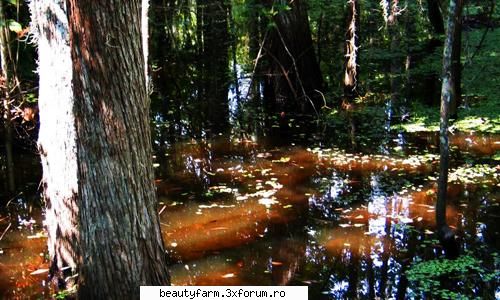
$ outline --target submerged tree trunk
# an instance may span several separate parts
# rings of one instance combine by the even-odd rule
[[[46,207],[46,225],[48,233],[48,247],[51,263],[51,275],[59,276],[59,272],[63,266],[69,266],[75,270],[77,266],[79,252],[78,199],[78,191],[76,145],[75,119],[73,111],[74,107],[74,100],[72,90],[72,66],[69,42],[69,32],[66,2],[62,0],[40,0],[31,2],[30,7],[32,19],[31,27],[38,44],[38,53],[39,59],[38,72],[40,77],[38,102],[40,122],[38,145],[43,171],[42,185],[43,189],[43,196]]]
[[[73,83],[75,102],[76,134],[80,199],[81,253],[79,280],[79,299],[126,299],[139,296],[139,285],[164,285],[169,283],[165,254],[156,207],[156,198],[153,180],[152,157],[149,120],[149,101],[146,90],[143,49],[141,41],[141,0],[121,1],[86,1],[70,0],[70,12],[69,17],[71,40],[71,54],[73,65]]]
[[[267,105],[268,109],[304,113],[317,112],[321,108],[322,100],[317,90],[321,90],[323,83],[321,72],[315,55],[308,18],[306,1],[302,0],[289,1],[275,0],[268,0],[268,6],[275,4],[287,4],[291,9],[279,12],[273,19],[276,25],[270,29],[269,38],[265,41],[264,48],[268,63],[266,87],[267,101],[274,102]]]
[[[10,85],[9,58],[8,52],[9,36],[9,30],[7,26],[4,9],[4,4],[0,2],[0,23],[0,38],[1,72],[0,84],[3,91],[3,99],[2,103],[3,113],[3,119],[5,131],[6,166],[7,170],[7,187],[10,194],[14,193],[15,189],[14,163],[13,150],[13,131],[11,110]]]
[[[357,96],[356,86],[357,84],[357,50],[358,46],[357,41],[357,32],[359,25],[359,1],[355,0],[350,0],[347,2],[348,6],[346,22],[347,24],[345,48],[345,70],[343,84],[344,82],[344,99],[350,102]]]
[[[453,100],[454,94],[454,80],[452,63],[452,51],[455,35],[456,25],[456,21],[460,14],[461,5],[458,3],[462,0],[450,0],[449,11],[447,23],[447,32],[443,54],[443,66],[442,85],[441,98],[440,121],[440,162],[438,186],[438,192],[436,206],[436,223],[438,236],[448,256],[455,256],[458,251],[458,247],[456,243],[454,234],[448,225],[446,219],[447,184],[448,180],[449,156],[448,125],[450,104]]]

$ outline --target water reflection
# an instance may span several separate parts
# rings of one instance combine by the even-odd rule
[[[169,144],[165,151],[156,153],[161,224],[165,242],[171,257],[172,280],[175,285],[310,285],[310,299],[367,298],[408,298],[416,286],[405,275],[415,261],[438,257],[443,251],[434,239],[434,217],[436,156],[431,154],[415,154],[406,156],[352,153],[336,148],[306,148],[291,145],[278,147],[251,139],[220,136],[202,141],[191,140]],[[490,252],[500,250],[498,226],[499,218],[499,175],[497,166],[496,171],[470,181],[456,181],[449,185],[448,223],[456,228],[462,242],[463,252],[472,251],[487,264],[496,266]],[[46,263],[41,255],[45,247],[44,238],[27,239],[27,235],[36,235],[37,231],[24,226],[10,230],[0,242],[0,296],[13,297],[17,294],[50,297],[50,291],[44,286]],[[486,285],[470,280],[469,285],[491,298],[500,291],[497,283]],[[13,221],[18,227],[17,215],[27,219],[33,213],[20,212],[0,217],[1,233]],[[474,156],[487,153],[468,148]],[[494,148],[497,142],[490,139],[489,144]],[[453,164],[459,166],[464,163],[456,159]],[[482,163],[490,158],[482,156]]]
[[[429,155],[400,158],[392,156],[352,154],[336,149],[320,149],[308,150],[297,147],[266,149],[252,142],[251,154],[218,149],[226,154],[222,160],[233,166],[222,165],[210,177],[217,190],[222,187],[224,196],[201,200],[188,199],[176,209],[166,210],[163,216],[167,234],[166,241],[176,240],[171,250],[179,260],[182,272],[190,272],[193,282],[208,282],[212,284],[222,284],[230,279],[239,284],[307,284],[311,286],[310,295],[319,299],[393,297],[404,299],[412,288],[404,273],[415,259],[436,257],[443,251],[433,238],[434,219],[435,183],[426,177],[435,173],[436,157]],[[495,205],[494,196],[480,187],[483,183],[465,185],[456,183],[449,186],[450,204],[447,209],[448,223],[455,227],[466,241],[463,248],[471,248],[479,242],[484,242],[483,234],[488,226],[484,223],[465,229],[463,223],[477,223],[477,217],[467,216],[465,202],[477,204],[479,199],[486,203],[476,205],[474,210],[478,212]],[[205,272],[198,262],[219,258],[226,266],[220,270],[209,269]],[[286,245],[274,246],[283,236],[287,236]],[[294,254],[288,258],[279,253]]]

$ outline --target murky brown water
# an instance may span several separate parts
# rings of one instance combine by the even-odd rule
[[[434,151],[437,141],[433,135],[408,136],[407,153],[351,153],[340,149],[323,147],[311,149],[291,144],[277,147],[248,140],[219,138],[203,142],[185,141],[169,147],[167,153],[157,153],[158,188],[162,231],[172,262],[171,268],[173,285],[310,285],[310,299],[367,298],[402,298],[415,296],[412,283],[406,279],[405,273],[416,260],[434,258],[442,252],[433,235],[434,225],[435,178],[438,161]],[[483,176],[455,180],[449,188],[448,223],[456,229],[462,243],[462,252],[473,253],[491,266],[491,253],[500,251],[498,225],[500,219],[499,164],[490,157],[500,150],[500,138],[496,136],[457,135],[450,140],[456,148],[453,154],[453,168],[468,168],[480,163],[496,170]],[[41,214],[24,207],[21,200],[0,213],[0,235],[5,232],[0,244],[0,297],[9,298],[34,296],[48,299],[52,292],[45,287],[47,265],[44,259],[45,239],[41,236]],[[477,296],[493,299],[500,294],[499,284],[484,286],[476,281],[466,282],[478,291]]]

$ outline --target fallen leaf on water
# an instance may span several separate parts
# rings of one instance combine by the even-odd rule
[[[209,229],[211,230],[226,230],[230,228],[227,227],[216,227],[214,228]]]
[[[426,229],[424,232],[426,234],[430,234],[428,235],[433,234],[434,234],[434,232]]]
[[[222,275],[222,278],[232,278],[236,276],[234,273],[228,273],[224,275]]]
[[[343,228],[350,227],[353,225],[347,224],[339,224],[339,226]]]
[[[27,239],[35,239],[44,238],[47,236],[42,233],[37,233],[34,235],[27,236]]]
[[[413,220],[411,218],[403,217],[399,217],[399,220],[404,223],[406,224],[413,223]]]
[[[270,206],[274,204],[278,203],[278,202],[272,199],[268,198],[262,198],[258,200],[258,203],[262,205],[269,206]]]
[[[278,261],[273,261],[270,263],[274,266],[279,266],[283,265],[283,263]]]
[[[46,273],[50,270],[48,269],[40,269],[36,270],[30,273],[30,275],[37,275]]]

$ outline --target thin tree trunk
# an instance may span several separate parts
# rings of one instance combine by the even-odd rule
[[[450,104],[454,96],[454,87],[452,61],[452,51],[455,34],[457,19],[460,15],[461,4],[457,3],[462,0],[450,0],[447,24],[447,33],[444,47],[443,58],[443,65],[442,86],[441,97],[440,120],[440,163],[438,185],[438,192],[436,206],[436,223],[438,235],[446,250],[448,245],[453,246],[454,234],[448,226],[446,218],[447,185],[448,179],[449,157],[448,122],[449,120],[449,112]]]
[[[30,2],[32,21],[31,28],[38,42],[38,53],[39,59],[38,72],[40,77],[39,86],[39,97],[38,101],[40,122],[38,145],[43,171],[42,185],[43,189],[43,196],[46,206],[46,223],[48,234],[48,248],[51,261],[51,274],[56,276],[63,266],[69,266],[76,270],[79,251],[78,200],[78,189],[76,147],[75,117],[73,112],[74,102],[71,83],[72,79],[72,65],[70,53],[68,23],[66,2],[62,0],[40,0]]]
[[[8,191],[12,194],[15,190],[14,160],[13,153],[13,133],[12,118],[10,106],[11,99],[10,96],[10,84],[9,61],[8,49],[9,39],[9,30],[7,27],[3,4],[0,0],[0,22],[3,22],[0,26],[0,42],[1,68],[2,70],[1,77],[3,92],[3,115],[5,131],[6,164],[7,170]]]
[[[80,262],[79,299],[127,299],[139,297],[139,285],[162,285],[169,284],[165,253],[160,228],[153,177],[151,139],[149,120],[149,100],[147,96],[144,72],[144,57],[141,34],[141,16],[141,0],[120,1],[116,0],[102,1],[93,0],[87,1],[70,0],[69,22],[70,26],[77,140],[78,171],[80,198],[81,251],[83,255]]]
[[[356,97],[357,73],[357,32],[359,23],[358,18],[359,5],[357,0],[350,0],[346,3],[348,4],[347,21],[346,39],[345,48],[345,61],[344,86],[344,96],[346,100],[350,102]]]
[[[461,59],[462,37],[462,16],[463,0],[456,0],[457,9],[457,15],[454,20],[455,26],[452,48],[452,73],[451,73],[453,77],[452,82],[454,83],[453,88],[453,93],[454,97],[452,97],[450,105],[450,117],[454,119],[458,118],[458,108],[461,103],[461,95],[462,91],[461,86],[462,68]]]

